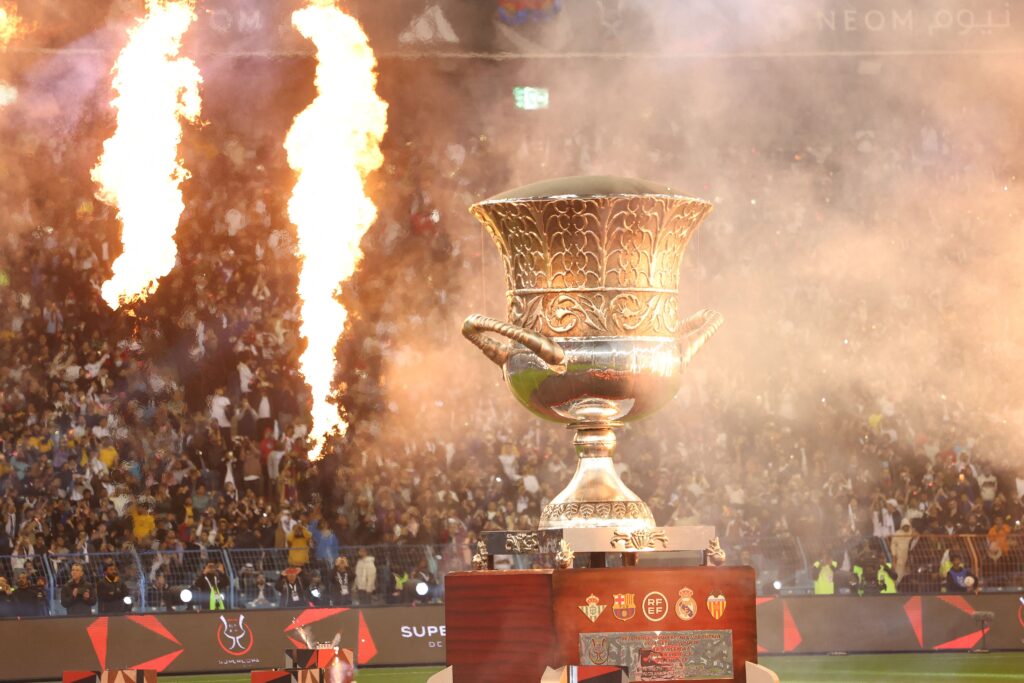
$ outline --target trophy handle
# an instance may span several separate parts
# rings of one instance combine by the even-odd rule
[[[511,342],[498,342],[484,335],[483,332],[492,332],[525,346],[551,367],[551,369],[560,374],[565,371],[564,358],[564,351],[557,343],[541,334],[517,326],[480,315],[475,314],[469,316],[463,324],[462,333],[467,339],[483,351],[486,356],[498,365],[503,365],[514,350]]]
[[[684,367],[719,328],[725,320],[719,312],[712,309],[703,309],[687,318],[681,325],[679,332],[681,339],[682,363]]]

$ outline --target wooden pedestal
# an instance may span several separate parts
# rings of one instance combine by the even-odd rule
[[[546,668],[580,664],[580,634],[597,633],[731,631],[733,677],[711,679],[746,683],[745,661],[757,662],[756,640],[755,583],[753,568],[745,567],[707,567],[661,568],[626,567],[622,568],[454,572],[445,578],[446,662],[453,667],[454,683],[530,683],[540,680]],[[634,608],[631,613],[626,603],[615,604],[615,595],[632,596]],[[719,611],[722,601],[708,597],[724,597],[724,610]]]

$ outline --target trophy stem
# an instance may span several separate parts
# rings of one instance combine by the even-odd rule
[[[539,525],[540,530],[572,528],[595,528],[610,527],[620,529],[652,528],[656,526],[649,507],[623,483],[615,469],[612,457],[616,444],[614,428],[619,424],[611,421],[583,421],[569,425],[577,431],[573,441],[578,458],[575,474],[564,490],[548,503],[542,512]]]

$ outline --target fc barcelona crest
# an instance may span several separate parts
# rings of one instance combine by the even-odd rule
[[[685,587],[679,591],[679,598],[675,604],[675,611],[678,617],[683,620],[692,620],[696,615],[698,606],[692,596],[694,592],[690,589]]]
[[[635,594],[613,594],[612,614],[616,618],[623,621],[630,620],[636,614],[635,599]]]
[[[598,604],[600,599],[596,595],[592,594],[585,600],[587,604],[583,606],[578,607],[591,622],[596,622],[597,618],[602,614],[607,605],[602,605]]]
[[[712,594],[709,595],[706,602],[709,613],[717,620],[721,618],[723,615],[727,605],[726,599],[723,594],[719,593],[718,595]]]

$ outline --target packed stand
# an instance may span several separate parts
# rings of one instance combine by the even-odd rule
[[[443,571],[466,566],[480,531],[535,527],[540,511],[572,475],[569,439],[564,430],[540,423],[517,406],[482,362],[454,376],[451,358],[476,357],[457,334],[465,313],[501,310],[501,265],[464,208],[474,200],[542,175],[586,173],[622,141],[564,133],[504,136],[521,141],[511,155],[496,142],[502,136],[466,110],[443,135],[420,135],[437,127],[435,112],[394,120],[386,144],[387,165],[374,180],[382,215],[364,243],[364,267],[340,294],[354,314],[339,352],[341,406],[353,425],[318,464],[307,460],[307,391],[297,372],[299,339],[294,234],[283,206],[292,178],[273,134],[206,130],[185,145],[193,174],[177,239],[180,261],[152,298],[127,313],[109,311],[98,295],[117,244],[113,212],[93,198],[87,173],[56,175],[54,168],[89,168],[91,150],[20,135],[19,157],[46,159],[37,176],[9,172],[0,197],[7,223],[0,251],[0,488],[4,494],[0,549],[0,612],[38,615],[59,602],[68,613],[148,607],[218,609],[227,602],[254,607],[437,600]],[[876,301],[847,302],[842,282],[787,274],[738,336],[711,343],[749,347],[748,330],[777,324],[777,346],[753,367],[697,357],[681,397],[662,415],[623,431],[617,459],[625,481],[650,504],[659,523],[714,523],[734,561],[757,565],[763,582],[806,586],[848,583],[855,589],[919,591],[940,590],[964,568],[981,577],[975,588],[1022,585],[1022,472],[1012,466],[1020,444],[1012,429],[982,412],[976,395],[946,396],[938,386],[915,386],[912,399],[895,400],[854,371],[873,360],[874,341],[911,334],[926,324],[905,301],[875,310]],[[701,242],[692,284],[707,301],[729,303],[729,290],[758,291],[749,263],[771,264],[800,246],[807,235],[840,232],[869,196],[896,179],[954,177],[954,166],[925,134],[901,159],[875,160],[883,141],[846,140],[829,152],[807,145],[755,153],[741,143],[716,149],[718,223]],[[686,140],[667,131],[652,159],[627,173],[668,178],[685,163]],[[820,340],[800,323],[844,330],[843,357],[807,353]],[[838,207],[829,219],[793,201],[794,186]],[[835,373],[811,384],[797,370],[817,361]],[[770,240],[750,242],[743,226],[780,225]],[[948,312],[947,290],[939,289],[932,305]],[[862,166],[871,171],[854,179],[835,170]],[[956,211],[935,196],[935,212]],[[45,596],[48,576],[61,595]]]

